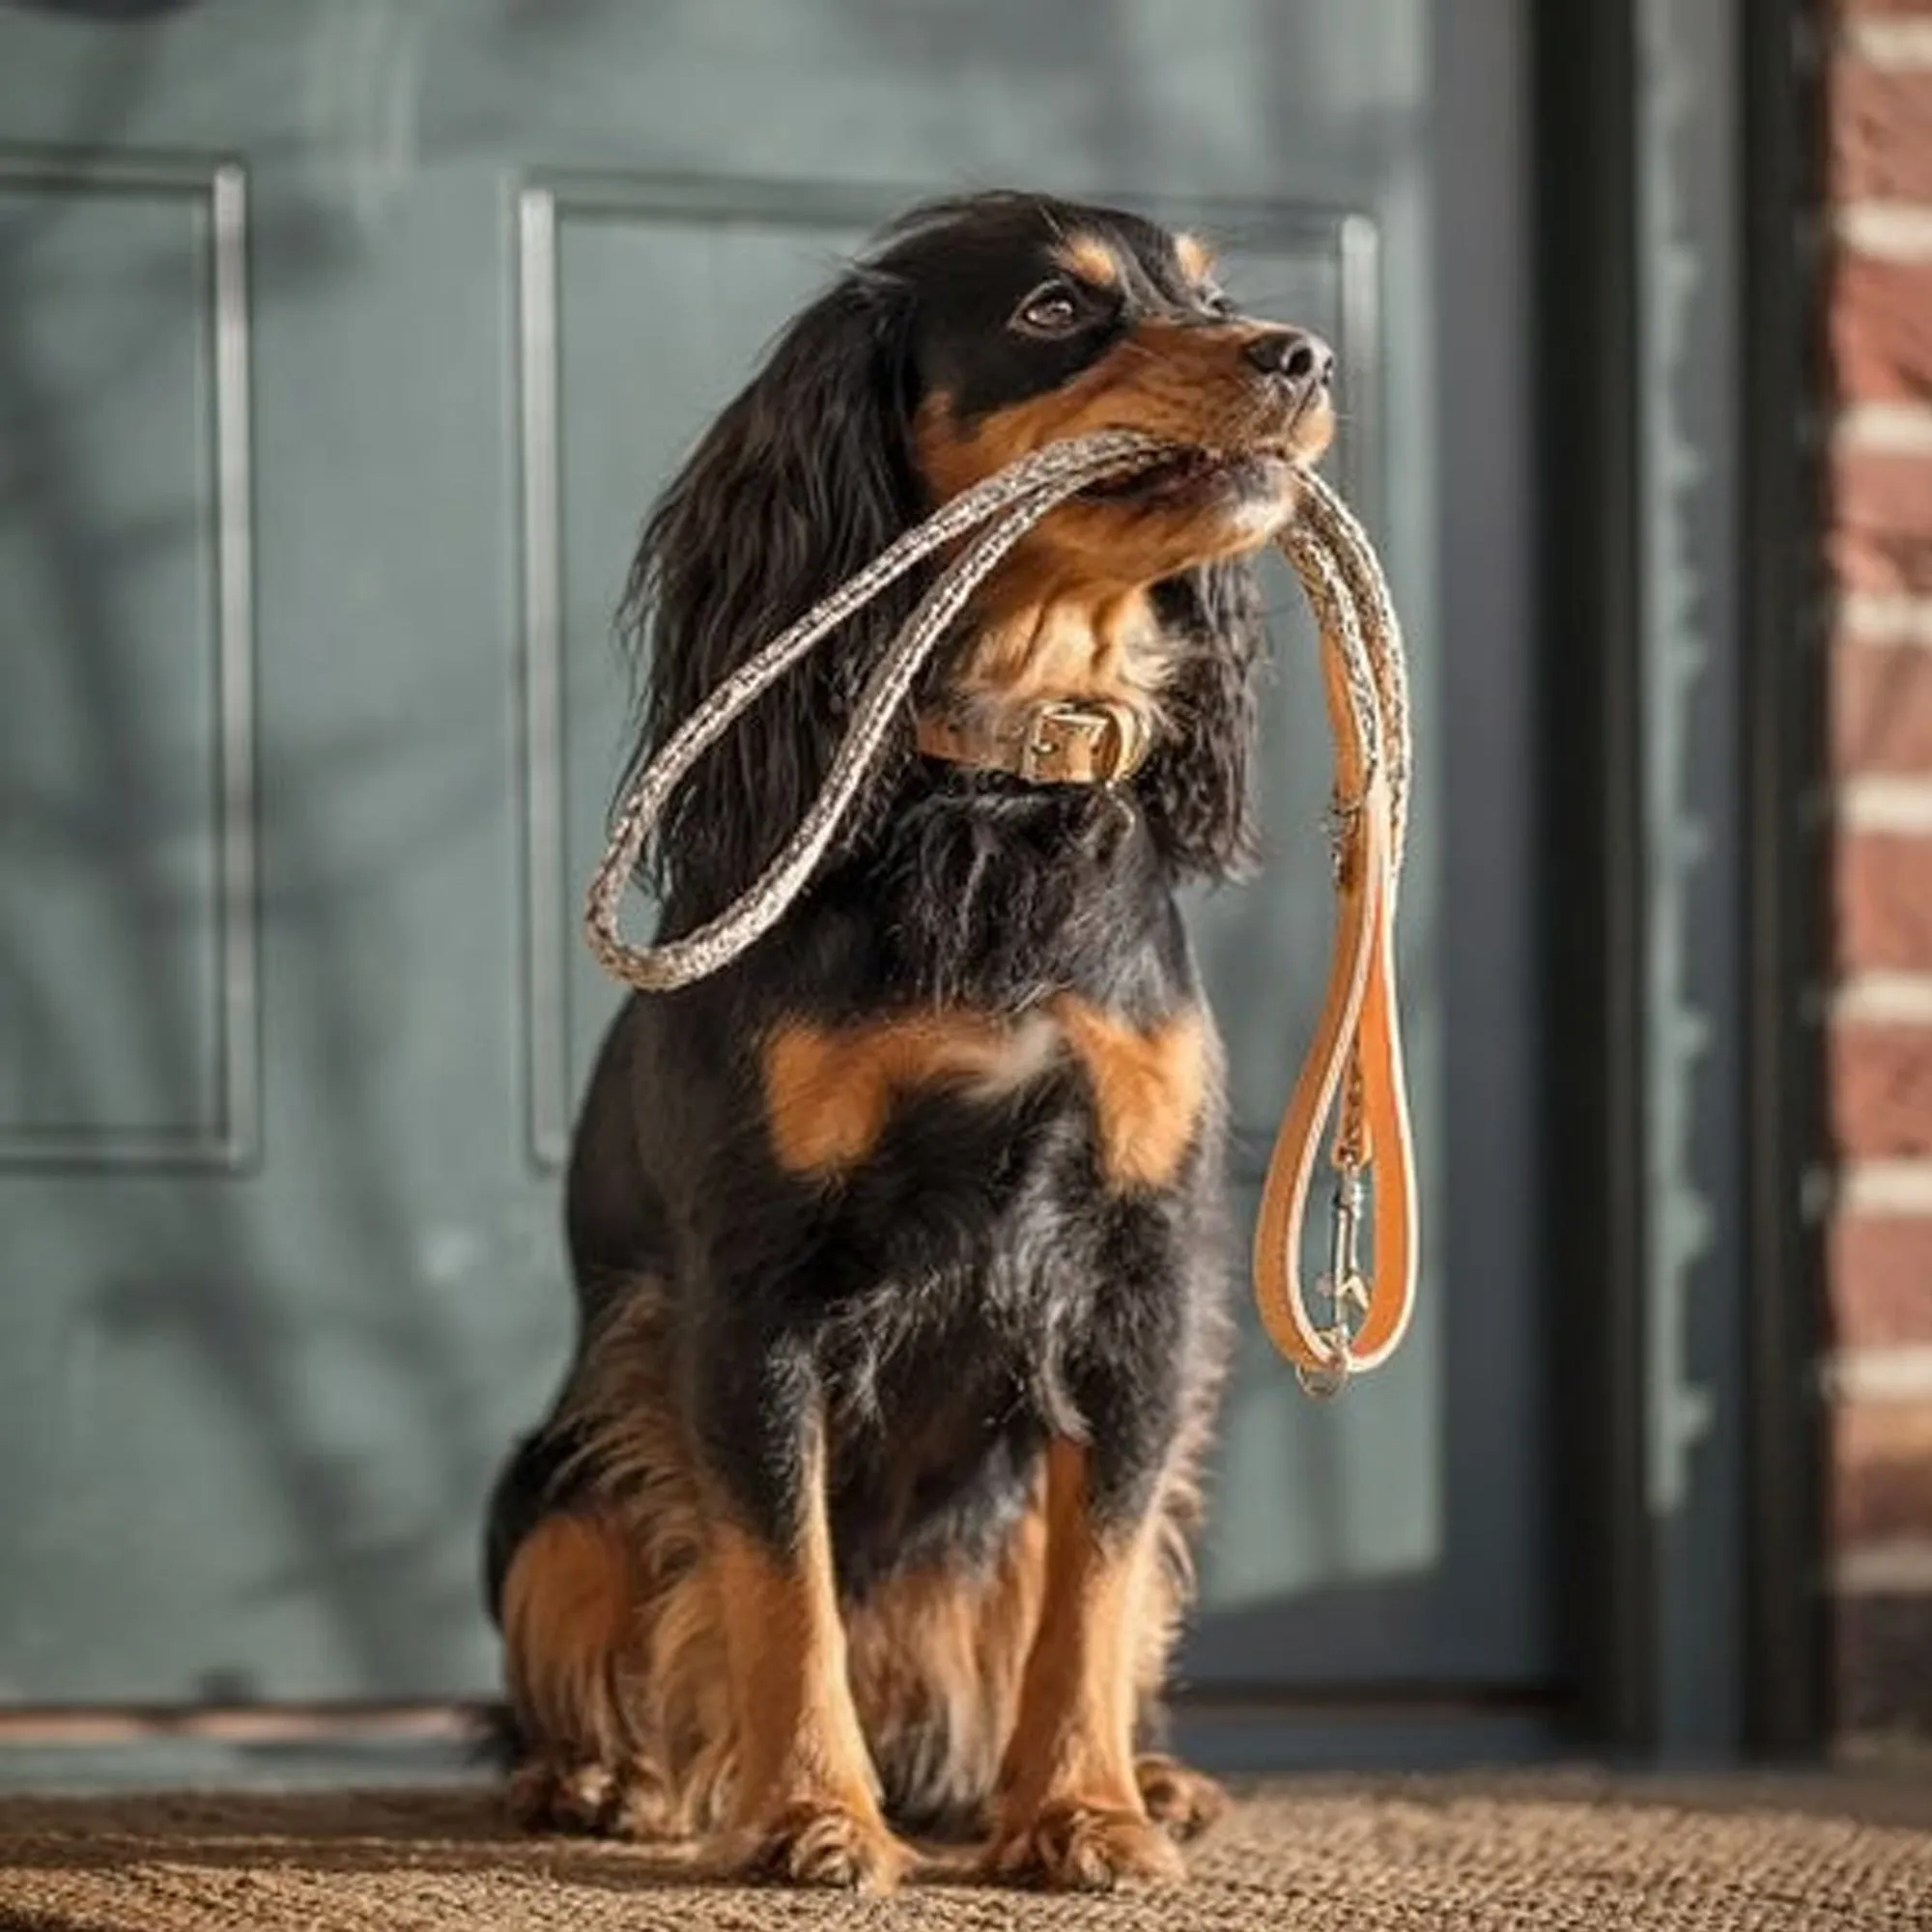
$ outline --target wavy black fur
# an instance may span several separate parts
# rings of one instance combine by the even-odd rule
[[[774,347],[758,378],[718,418],[648,521],[629,580],[624,617],[648,669],[639,759],[661,745],[733,668],[868,562],[914,520],[922,507],[903,435],[910,391],[910,290],[884,275],[852,272],[797,319]],[[838,723],[916,597],[919,576],[895,585],[764,696],[673,796],[650,858],[650,877],[663,898],[667,930],[680,930],[710,915],[764,867],[797,824],[823,779]]]

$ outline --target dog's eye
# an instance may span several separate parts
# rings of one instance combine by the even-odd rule
[[[1048,337],[1067,334],[1082,319],[1081,305],[1074,288],[1065,281],[1053,281],[1036,290],[1023,300],[1013,318],[1013,326],[1024,332]]]

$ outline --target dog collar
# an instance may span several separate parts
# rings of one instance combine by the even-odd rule
[[[1130,777],[1144,762],[1152,746],[1152,729],[1143,713],[1131,705],[1112,700],[1051,700],[1003,715],[998,724],[926,715],[917,721],[917,744],[923,754],[973,769],[1003,772],[1038,784],[1111,784]]]

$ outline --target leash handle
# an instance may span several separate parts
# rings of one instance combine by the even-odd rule
[[[1335,754],[1334,859],[1337,913],[1329,975],[1320,1018],[1271,1152],[1255,1236],[1253,1274],[1257,1307],[1269,1337],[1313,1395],[1337,1394],[1350,1374],[1379,1366],[1401,1342],[1412,1312],[1418,1262],[1418,1207],[1396,989],[1393,925],[1411,757],[1406,679],[1394,611],[1361,527],[1325,483],[1309,476],[1296,521],[1281,541],[1316,613]],[[1332,1115],[1337,1196],[1329,1272],[1321,1285],[1329,1304],[1327,1321],[1317,1321],[1301,1277],[1302,1241],[1321,1138]],[[1354,1249],[1365,1192],[1373,1239],[1372,1273],[1361,1270]]]

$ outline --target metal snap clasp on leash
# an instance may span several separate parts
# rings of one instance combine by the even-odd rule
[[[1331,1203],[1329,1265],[1315,1286],[1327,1300],[1329,1321],[1317,1330],[1329,1354],[1326,1362],[1319,1370],[1297,1365],[1294,1372],[1300,1388],[1310,1397],[1327,1402],[1340,1394],[1353,1372],[1352,1346],[1369,1310],[1369,1291],[1358,1263],[1358,1241],[1366,1197],[1365,1167],[1354,1164],[1340,1167]]]

